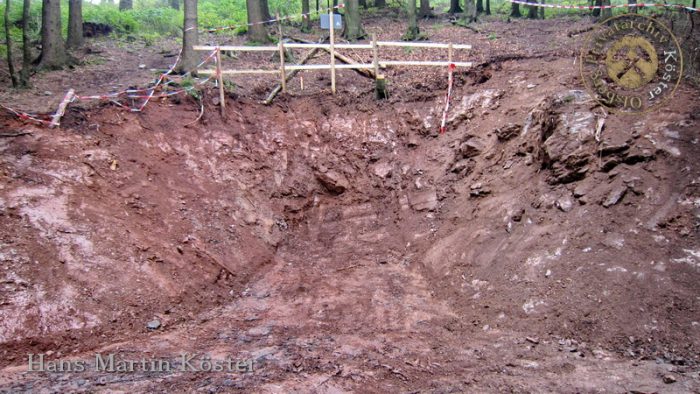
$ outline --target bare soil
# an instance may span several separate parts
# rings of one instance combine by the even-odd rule
[[[475,50],[463,56],[476,67],[458,71],[447,133],[437,134],[447,83],[446,70],[388,69],[391,98],[376,103],[371,81],[345,70],[339,76],[339,95],[329,95],[330,78],[321,73],[305,75],[305,91],[294,84],[269,107],[258,104],[275,82],[258,78],[237,80],[238,88],[228,99],[225,117],[213,103],[217,91],[204,91],[205,117],[191,126],[200,109],[191,97],[155,101],[139,114],[110,105],[71,106],[60,129],[48,130],[3,115],[2,130],[27,134],[0,138],[0,390],[11,392],[588,392],[699,392],[700,291],[698,91],[682,84],[670,105],[659,111],[635,116],[608,114],[583,90],[576,61],[581,35],[590,20],[484,22],[471,31],[435,20],[421,22],[431,40],[471,43]],[[213,358],[253,359],[254,373],[160,371],[43,373],[26,371],[28,353],[44,353],[47,360],[94,360],[95,353],[116,353],[121,359],[164,359],[176,362],[183,351]],[[395,40],[402,30],[398,20],[373,19],[366,29]],[[398,51],[392,56],[425,58],[431,55]],[[32,103],[31,92],[17,93],[18,103]],[[164,69],[169,60],[161,56],[151,66]],[[136,75],[114,77],[130,85]],[[262,59],[238,59],[255,65]],[[146,328],[155,319],[160,327]]]

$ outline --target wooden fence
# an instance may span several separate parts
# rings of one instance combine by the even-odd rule
[[[333,23],[330,23],[330,43],[309,43],[283,42],[280,31],[280,39],[277,45],[273,46],[194,46],[195,51],[216,51],[216,69],[197,70],[200,75],[216,75],[219,86],[222,112],[225,106],[224,99],[223,76],[228,75],[255,74],[279,74],[281,91],[286,91],[287,71],[295,72],[301,70],[331,70],[331,88],[334,95],[336,91],[336,69],[372,70],[375,77],[380,77],[380,68],[391,66],[428,66],[447,67],[451,64],[457,67],[472,67],[472,62],[453,62],[453,51],[471,49],[471,45],[446,43],[377,41],[376,36],[373,36],[371,42],[366,44],[357,44],[335,43]],[[272,52],[279,52],[279,67],[274,69],[221,69],[221,51],[232,51],[255,52],[261,51]],[[379,60],[379,50],[383,47],[447,49],[447,60],[425,61]],[[285,49],[323,49],[330,53],[330,64],[287,64],[285,60]],[[358,63],[336,64],[336,49],[372,50],[372,63]]]

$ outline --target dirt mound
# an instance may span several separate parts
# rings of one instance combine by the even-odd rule
[[[442,106],[441,95],[408,95],[389,103],[367,103],[363,92],[334,99],[319,95],[285,99],[268,108],[242,99],[230,104],[226,120],[209,108],[202,124],[187,128],[199,109],[189,103],[158,103],[139,116],[108,107],[68,116],[65,130],[42,130],[7,120],[5,129],[25,130],[32,134],[0,140],[0,255],[3,278],[0,335],[3,346],[3,387],[11,391],[50,390],[190,390],[329,391],[590,391],[595,389],[657,391],[673,379],[677,391],[698,390],[698,307],[700,250],[697,235],[700,195],[697,185],[697,92],[679,89],[676,107],[632,118],[607,114],[577,86],[574,71],[558,75],[552,70],[571,70],[565,59],[505,61],[488,70],[489,78],[462,73],[445,135],[437,135]],[[128,359],[142,354],[176,361],[180,352],[251,358],[256,365],[254,374],[160,373],[141,371],[124,375],[92,372],[70,374],[18,373],[26,367],[26,353],[50,352],[51,359],[90,359],[96,351],[117,353]]]

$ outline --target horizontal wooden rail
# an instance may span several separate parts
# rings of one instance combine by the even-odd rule
[[[218,48],[222,51],[279,51],[279,45],[273,46],[226,46],[194,46],[193,49],[199,51],[213,51]],[[422,48],[449,49],[451,44],[424,42],[400,42],[378,41],[376,45],[387,47],[403,47]],[[330,44],[314,43],[283,43],[284,48],[296,48],[300,49],[304,48],[311,49],[315,48],[326,49],[330,49]],[[372,49],[372,44],[334,44],[334,48],[339,49]],[[471,45],[463,44],[453,44],[451,47],[454,49],[472,49]]]
[[[278,51],[280,46],[217,46],[193,46],[193,49],[197,51],[213,51],[218,49],[222,51]]]
[[[284,47],[286,48],[305,49],[303,48],[310,49],[318,48],[323,49],[330,49],[330,44],[310,43],[284,43]],[[372,49],[372,44],[334,44],[334,48],[339,49]]]
[[[428,48],[449,49],[451,44],[440,43],[422,42],[400,42],[378,41],[377,44],[379,46],[394,47],[405,47],[424,48]],[[452,44],[451,47],[454,49],[471,49],[473,46],[466,44]]]
[[[279,39],[277,45],[259,46],[225,45],[221,46],[201,45],[192,47],[197,51],[216,51],[216,70],[198,70],[201,75],[215,75],[219,86],[222,110],[223,115],[225,96],[222,75],[263,74],[280,74],[280,84],[273,91],[265,103],[269,103],[279,91],[286,91],[287,71],[290,77],[302,70],[330,70],[331,78],[331,90],[335,94],[336,69],[371,70],[358,72],[376,79],[377,89],[385,89],[384,76],[380,74],[380,68],[395,66],[423,66],[444,67],[453,66],[465,68],[472,67],[473,62],[454,62],[454,50],[471,49],[471,45],[461,44],[422,42],[409,42],[377,41],[376,36],[372,36],[371,44],[336,44],[334,40],[334,29],[332,23],[330,27],[330,43],[292,42],[285,42],[281,24],[278,31]],[[275,69],[239,69],[223,70],[221,63],[221,51],[279,52],[279,67]],[[447,49],[447,60],[437,61],[405,60],[379,60],[378,47],[442,49]],[[341,55],[337,56],[346,64],[336,64],[336,56],[335,51],[339,49],[372,49],[372,63],[358,63]],[[285,49],[310,49],[306,57],[298,64],[285,64]],[[330,64],[304,64],[320,49],[325,50],[330,53]],[[303,81],[301,85],[303,91]]]
[[[472,67],[472,62],[460,62],[438,61],[379,61],[379,64],[381,67],[394,66],[442,66],[446,67],[453,63],[457,67]]]
[[[446,67],[452,64],[458,67],[465,67],[467,68],[472,66],[472,62],[460,62],[434,61],[379,61],[380,67],[397,66],[442,66]],[[276,74],[280,72],[279,69],[274,70],[252,69],[244,69],[240,70],[220,70],[223,75],[251,74]],[[331,69],[331,64],[314,64],[310,65],[284,65],[285,71],[304,70],[326,70]],[[335,65],[335,69],[374,69],[374,64],[339,64]],[[211,75],[216,74],[216,70],[200,70],[199,73],[203,75]]]
[[[254,69],[242,69],[238,70],[221,70],[221,74],[225,75],[248,74],[277,74],[280,72],[279,69],[272,70]],[[198,73],[204,75],[215,75],[217,72],[217,70],[199,70]]]
[[[298,70],[324,70],[331,69],[331,64],[322,64],[320,65],[285,65],[285,70],[291,70],[289,71]],[[335,67],[337,69],[372,69],[374,65],[370,64],[336,64]]]

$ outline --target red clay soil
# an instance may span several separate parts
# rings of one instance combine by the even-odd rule
[[[691,392],[700,390],[698,349],[700,345],[700,185],[697,90],[682,84],[669,107],[634,117],[605,113],[582,88],[567,31],[562,29],[554,49],[535,54],[506,48],[484,55],[473,70],[459,72],[446,134],[437,134],[446,83],[443,69],[412,77],[408,71],[390,71],[392,97],[375,103],[370,82],[350,73],[341,76],[338,96],[329,95],[321,80],[305,92],[280,96],[271,107],[256,103],[266,90],[243,92],[228,101],[224,118],[211,102],[217,91],[204,91],[204,119],[189,126],[200,109],[191,98],[155,102],[137,115],[109,105],[90,109],[71,107],[60,129],[48,130],[2,117],[4,133],[27,134],[0,138],[0,343],[0,390],[11,392],[545,392]],[[126,373],[94,371],[95,354],[116,354],[117,360],[166,360],[175,366],[171,372],[140,367]],[[193,353],[195,370],[204,358],[252,360],[253,372],[182,371],[182,353]],[[28,353],[87,366],[84,372],[27,372]],[[564,22],[544,20],[538,40],[541,46]],[[481,34],[472,33],[465,41],[488,42]],[[511,34],[511,24],[501,23],[503,37]]]

